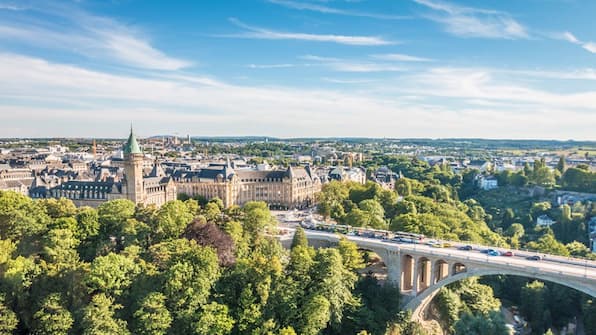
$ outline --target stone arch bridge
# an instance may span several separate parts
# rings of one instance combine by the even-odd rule
[[[455,248],[436,248],[420,244],[395,243],[372,238],[342,235],[317,231],[305,230],[310,245],[317,247],[334,246],[342,236],[357,244],[359,248],[373,251],[381,257],[387,268],[387,279],[398,285],[403,296],[403,308],[412,311],[413,319],[419,319],[429,303],[441,287],[468,277],[491,275],[511,275],[527,277],[556,283],[571,287],[596,298],[596,262],[550,255],[541,254],[544,258],[539,261],[525,259],[534,254],[529,252],[517,254],[512,257],[491,256],[476,249],[471,251],[459,250]]]

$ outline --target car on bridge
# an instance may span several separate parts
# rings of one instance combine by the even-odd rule
[[[532,255],[534,256],[529,256],[525,258],[528,260],[540,261],[542,259],[541,256],[537,255]]]
[[[502,256],[510,257],[514,256],[514,253],[511,251],[507,251],[503,253],[502,252]]]
[[[501,255],[499,251],[492,249],[488,249],[487,254],[487,255],[492,256],[499,256]]]
[[[470,251],[474,249],[473,248],[471,245],[466,245],[458,247],[458,250]]]

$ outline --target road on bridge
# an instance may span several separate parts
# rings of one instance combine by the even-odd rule
[[[390,250],[400,250],[402,254],[409,251],[413,251],[439,257],[455,258],[511,267],[524,268],[526,271],[534,269],[540,271],[556,274],[561,274],[572,277],[596,279],[596,262],[580,259],[568,258],[552,255],[538,254],[543,258],[538,261],[525,259],[526,257],[535,255],[537,254],[532,252],[522,253],[514,253],[514,256],[509,257],[505,256],[492,256],[482,252],[489,247],[475,248],[469,251],[456,249],[460,246],[466,245],[459,242],[448,242],[453,246],[446,248],[438,248],[423,244],[403,243],[399,243],[389,240],[384,240],[368,237],[346,235],[305,229],[307,236],[314,237],[337,238],[343,236],[361,246],[374,247]],[[502,253],[508,250],[499,248],[492,248]]]

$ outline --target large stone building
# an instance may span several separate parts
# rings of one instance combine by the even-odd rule
[[[315,203],[315,194],[321,190],[321,180],[311,171],[310,167],[288,167],[287,169],[275,170],[234,169],[229,161],[225,164],[213,164],[203,169],[192,171],[175,171],[173,177],[176,182],[179,193],[184,193],[190,196],[201,196],[208,198],[218,197],[222,199],[226,207],[234,205],[242,205],[249,201],[264,201],[272,208],[284,209],[309,207]]]
[[[59,198],[63,197],[71,200],[78,206],[87,206],[96,207],[106,201],[117,199],[127,199],[132,201],[136,204],[152,204],[160,206],[168,201],[175,200],[177,196],[176,185],[171,177],[166,176],[156,162],[148,175],[144,175],[143,170],[145,158],[131,128],[130,135],[123,149],[124,155],[123,164],[124,174],[122,179],[111,178],[89,181],[70,180],[53,185],[39,177],[34,180],[29,194],[35,198],[44,198],[48,197]]]

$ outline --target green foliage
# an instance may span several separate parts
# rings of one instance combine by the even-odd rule
[[[152,292],[143,298],[139,305],[139,308],[134,313],[136,328],[136,334],[143,335],[163,335],[167,334],[173,319],[165,304],[166,297],[162,293],[156,292]]]
[[[54,219],[68,217],[72,217],[76,215],[77,209],[73,202],[70,199],[62,198],[57,199],[51,198],[47,199],[42,199],[38,202],[45,208],[47,213],[50,217]]]
[[[596,193],[596,172],[592,172],[588,170],[577,168],[579,167],[568,168],[561,176],[561,186],[568,190],[582,192],[592,193]]]
[[[44,207],[39,202],[35,202],[30,198],[15,192],[9,191],[0,191],[0,239],[10,239],[14,241],[23,241],[35,238],[44,233],[50,221],[50,217],[48,216]],[[19,245],[20,249],[24,246]]]
[[[350,241],[345,238],[340,238],[337,248],[341,256],[344,268],[350,271],[358,270],[364,268],[365,264],[362,256],[358,249],[358,247],[355,243]]]
[[[113,299],[102,293],[100,293],[93,296],[89,305],[84,308],[81,323],[81,335],[126,335],[130,334],[126,321],[119,319],[115,317],[115,312],[123,307],[119,304],[115,304]]]
[[[306,235],[304,231],[301,227],[297,227],[294,234],[292,241],[291,247],[292,249],[298,246],[307,247],[308,245],[308,241]]]
[[[39,335],[67,335],[72,327],[74,320],[71,314],[64,306],[60,294],[50,294],[50,295],[44,299],[39,310],[33,315],[33,319],[32,334]]]
[[[539,334],[543,333],[550,325],[550,313],[546,307],[547,301],[548,288],[541,282],[536,281],[527,284],[522,288],[521,295],[521,300],[522,304],[520,308],[523,314],[526,315],[527,319],[535,333]]]
[[[235,322],[230,316],[228,312],[228,306],[212,302],[202,307],[203,308],[199,318],[195,323],[194,329],[194,333],[198,335],[223,335],[230,334]]]
[[[532,250],[536,250],[543,253],[547,253],[564,256],[569,256],[569,252],[565,245],[555,239],[554,235],[551,233],[546,233],[536,241],[529,242],[526,246]]]
[[[155,233],[157,240],[162,241],[178,238],[183,232],[186,227],[191,221],[193,219],[193,215],[185,204],[185,203],[179,200],[171,201],[162,206],[159,210],[157,216],[156,221]]]
[[[501,314],[495,311],[491,311],[487,316],[468,314],[470,313],[464,313],[460,320],[455,324],[455,335],[508,335],[509,331],[505,326],[504,320]]]
[[[91,264],[89,273],[86,280],[89,292],[94,293],[98,292],[107,294],[113,296],[118,296],[125,292],[131,285],[135,276],[138,275],[141,270],[136,261],[130,257],[114,253],[110,253],[105,256],[97,257]]]
[[[0,335],[11,335],[16,328],[18,324],[18,320],[16,314],[10,309],[5,305],[4,296],[0,295]]]
[[[123,227],[128,219],[132,218],[135,212],[135,206],[132,201],[124,199],[119,199],[104,203],[98,207],[98,218],[103,233],[107,236],[120,236]]]

